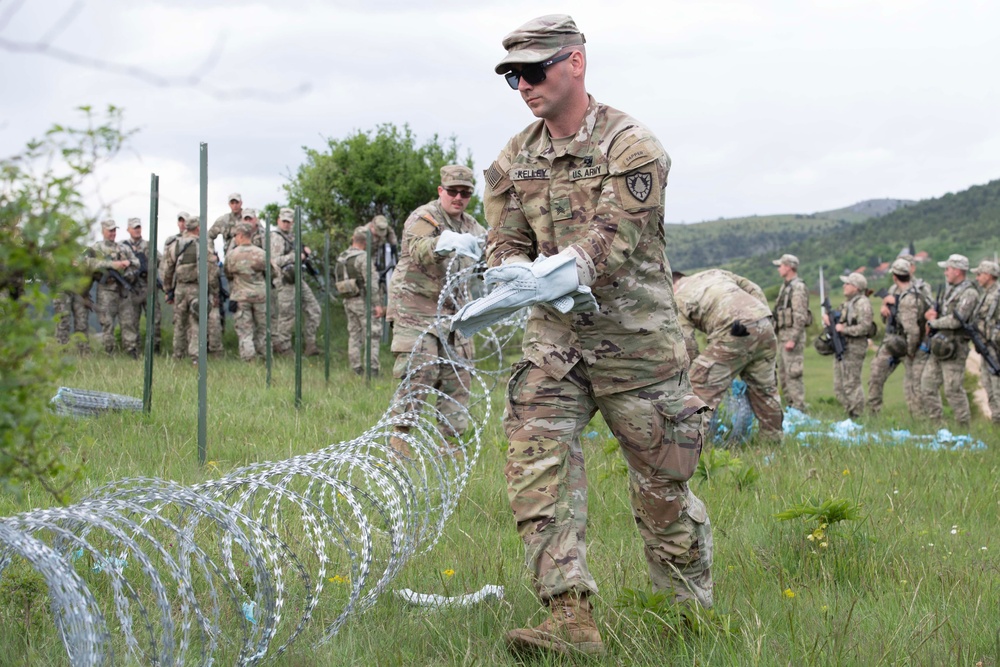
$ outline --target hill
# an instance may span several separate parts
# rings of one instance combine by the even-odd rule
[[[671,266],[678,270],[691,270],[715,266],[756,255],[771,254],[794,243],[822,234],[842,230],[854,224],[887,214],[914,202],[898,199],[878,199],[864,201],[844,208],[809,214],[783,214],[722,219],[692,224],[665,224]]]

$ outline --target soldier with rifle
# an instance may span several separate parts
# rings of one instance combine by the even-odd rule
[[[198,359],[199,295],[199,235],[200,217],[183,214],[185,218],[185,234],[166,248],[163,261],[164,270],[163,283],[169,286],[166,301],[174,306],[173,315],[174,332],[173,359],[180,360],[186,355],[196,364]],[[207,261],[210,301],[208,310],[210,323],[214,312],[217,316],[217,304],[210,286],[218,283],[218,258],[214,251],[213,246],[209,244]],[[213,350],[213,341],[209,335],[209,351],[217,356],[221,351],[221,337],[218,341],[218,351]],[[207,333],[211,335],[211,326]]]
[[[272,263],[278,283],[278,319],[273,344],[275,354],[288,354],[291,350],[291,340],[295,322],[295,287],[294,270],[296,261],[305,262],[312,253],[310,248],[304,246],[300,258],[295,257],[295,245],[293,233],[294,213],[291,208],[282,208],[278,216],[277,229],[272,230],[271,235]],[[316,344],[316,334],[319,326],[321,313],[320,305],[308,284],[304,280],[301,285],[302,301],[302,309],[304,317],[303,336],[304,355],[309,356],[316,356],[322,353]]]
[[[792,254],[784,254],[781,258],[772,261],[784,281],[778,294],[773,311],[774,329],[778,339],[777,374],[782,393],[786,403],[795,409],[805,412],[805,388],[803,380],[804,354],[807,327],[812,324],[812,316],[810,311],[808,290],[803,280],[798,277],[799,259]]]
[[[823,293],[824,303],[823,321],[829,335],[836,359],[834,366],[834,388],[836,397],[851,418],[860,417],[864,409],[864,395],[861,379],[864,359],[867,351],[868,339],[873,333],[874,326],[872,309],[867,297],[867,280],[862,274],[855,272],[847,276],[838,276],[844,284],[843,290],[846,300],[839,312],[830,309],[829,302]]]
[[[377,215],[368,223],[367,228],[371,231],[373,239],[373,252],[374,264],[378,277],[378,286],[382,296],[381,306],[383,315],[376,320],[373,326],[377,326],[381,343],[389,343],[389,328],[384,325],[388,299],[388,285],[399,257],[399,249],[396,235],[385,216]]]
[[[105,351],[113,355],[116,345],[114,333],[115,321],[120,323],[122,335],[122,344],[125,352],[134,358],[138,359],[138,324],[130,304],[131,296],[138,291],[134,284],[137,278],[140,262],[128,245],[116,243],[117,225],[113,219],[107,219],[101,222],[102,239],[87,250],[87,263],[97,282],[96,309],[102,330],[102,340]]]
[[[947,286],[935,307],[925,313],[930,341],[931,356],[923,371],[921,385],[924,413],[930,420],[941,421],[944,415],[937,395],[943,384],[945,395],[959,425],[968,428],[971,418],[971,413],[968,398],[963,387],[966,360],[969,352],[969,335],[962,323],[970,321],[974,316],[979,296],[975,286],[967,277],[969,266],[968,258],[963,255],[953,254],[946,261],[937,263],[944,271]]]
[[[919,376],[916,371],[923,369],[916,361],[924,334],[924,313],[927,307],[922,294],[912,280],[911,265],[906,259],[898,258],[891,264],[890,273],[894,284],[883,295],[881,313],[886,324],[885,334],[871,366],[868,388],[868,411],[877,416],[882,406],[884,384],[900,362],[904,363],[904,392],[911,415],[918,416],[921,410],[919,398]]]
[[[139,218],[133,217],[128,220],[127,229],[130,238],[124,242],[134,253],[140,264],[135,285],[137,291],[130,293],[128,306],[134,310],[132,317],[138,327],[142,313],[146,310],[148,290],[163,289],[162,282],[156,277],[154,281],[150,281],[148,273],[149,257],[149,242],[142,238],[142,224]],[[154,339],[154,352],[160,353],[162,308],[156,307],[153,325]],[[148,319],[150,314],[146,313]]]
[[[353,233],[351,246],[337,257],[335,269],[336,287],[342,299],[347,320],[348,336],[348,359],[352,369],[358,375],[363,375],[366,367],[363,356],[365,348],[367,310],[369,302],[372,308],[371,347],[370,369],[373,376],[378,376],[380,369],[378,350],[380,334],[376,324],[384,316],[382,286],[377,280],[373,280],[374,285],[368,284],[368,276],[377,276],[373,261],[369,263],[369,256],[367,250],[368,234],[365,227],[357,227]]]
[[[978,302],[975,317],[975,327],[970,332],[974,346],[983,358],[980,381],[986,390],[993,424],[1000,425],[1000,311],[1000,282],[1000,264],[994,261],[983,260],[973,272],[983,293]]]

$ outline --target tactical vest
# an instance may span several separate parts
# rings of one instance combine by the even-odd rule
[[[862,295],[845,302],[843,309],[844,310],[843,323],[847,326],[856,326],[859,322],[858,316],[854,305],[861,299],[866,298]],[[877,332],[877,328],[873,321],[868,333],[858,336],[844,336],[848,338],[863,338],[875,336]]]
[[[368,253],[363,249],[351,248],[338,255],[336,267],[336,275],[338,279],[335,286],[339,294],[345,298],[351,298],[360,296],[364,293],[365,285],[365,274],[358,269],[356,259],[359,255],[364,256]]]
[[[792,308],[792,298],[793,288],[796,284],[804,282],[799,278],[796,278],[782,285],[777,298],[775,306],[775,315],[776,329],[780,330],[794,327],[794,312]],[[808,315],[805,325],[807,327],[812,324],[812,312],[807,310]]]
[[[177,283],[198,283],[198,239],[179,239],[177,243],[176,268],[175,273]]]

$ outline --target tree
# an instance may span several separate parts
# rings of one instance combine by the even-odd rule
[[[397,230],[413,209],[436,198],[440,166],[458,163],[459,146],[454,136],[443,144],[436,134],[420,147],[409,125],[399,128],[389,123],[377,126],[376,131],[356,132],[342,140],[328,139],[325,152],[304,147],[306,159],[285,187],[291,206],[302,205],[307,220],[306,226],[316,232],[331,231],[331,236],[339,243],[348,241],[354,227],[363,224],[379,214],[384,215]],[[474,196],[469,208],[470,213],[482,219],[480,200]],[[468,153],[463,163],[472,168],[472,158]]]
[[[122,110],[109,106],[104,119],[96,119],[90,107],[81,107],[86,123],[82,129],[54,125],[42,139],[29,142],[23,152],[0,160],[0,487],[15,493],[23,481],[35,480],[60,501],[78,472],[64,464],[61,443],[64,426],[47,408],[58,378],[67,372],[72,360],[54,348],[52,317],[47,314],[52,298],[67,290],[81,291],[91,278],[79,267],[82,245],[97,217],[87,215],[82,192],[93,180],[96,168],[119,153],[130,133],[122,132]]]

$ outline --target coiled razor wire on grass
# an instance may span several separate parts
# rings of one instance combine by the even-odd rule
[[[490,392],[507,369],[502,352],[522,330],[523,314],[477,335],[478,354],[472,363],[462,359],[448,343],[446,317],[435,331],[444,346],[444,357],[421,361],[413,371],[431,364],[468,374],[470,401],[466,407],[434,387],[403,382],[380,421],[356,439],[282,461],[253,464],[192,488],[157,479],[128,479],[109,484],[75,505],[27,512],[0,520],[0,578],[22,576],[21,570],[32,570],[46,581],[51,617],[72,665],[95,665],[134,660],[152,664],[253,664],[282,653],[314,623],[322,627],[318,642],[334,637],[349,615],[370,609],[410,558],[435,546],[479,456],[483,426],[491,417]],[[448,312],[481,291],[480,266],[453,272],[439,300],[439,312]],[[448,413],[470,424],[459,439],[445,437],[453,430]],[[393,448],[393,436],[406,440],[406,454]]]
[[[131,397],[116,394],[63,387],[60,387],[50,402],[53,410],[58,415],[80,417],[93,416],[107,412],[116,411],[141,411],[143,407],[142,400]]]

